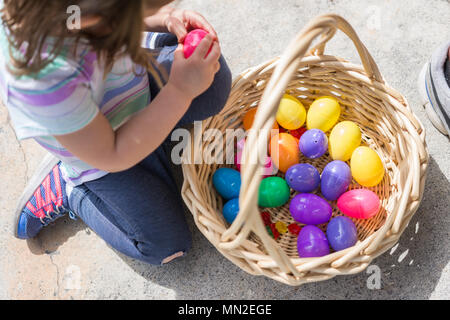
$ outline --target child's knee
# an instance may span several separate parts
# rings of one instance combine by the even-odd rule
[[[212,86],[216,87],[217,99],[218,99],[217,108],[220,108],[217,113],[221,111],[225,105],[227,101],[231,91],[232,81],[232,74],[223,56],[220,56],[219,62],[221,66],[215,77],[214,81]]]
[[[176,259],[184,256],[188,253],[191,248],[192,243],[192,239],[190,234],[181,236],[177,235],[172,239],[152,245],[144,244],[138,245],[138,248],[142,255],[141,259],[150,264],[159,266],[164,265]]]
[[[196,99],[203,102],[200,104],[207,108],[202,108],[201,117],[195,120],[202,120],[220,113],[225,106],[230,94],[232,82],[232,75],[230,70],[223,56],[221,56],[219,60],[220,66],[219,70],[216,74],[213,82],[209,89],[205,93]]]

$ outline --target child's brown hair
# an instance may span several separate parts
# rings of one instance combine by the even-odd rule
[[[144,28],[143,21],[145,8],[158,8],[170,2],[170,0],[57,0],[4,0],[4,7],[2,11],[2,20],[9,33],[9,39],[11,46],[18,50],[21,49],[20,58],[11,54],[11,62],[15,74],[20,75],[32,74],[39,71],[52,61],[62,51],[64,40],[68,37],[75,37],[77,44],[80,39],[86,39],[105,64],[106,70],[110,70],[115,59],[121,54],[128,54],[135,63],[144,67],[155,76],[156,80],[160,82],[159,76],[155,75],[152,57],[148,50],[141,47],[142,32]],[[72,5],[77,5],[80,9],[82,16],[101,16],[101,25],[113,30],[106,35],[99,37],[83,30],[72,31],[67,29],[67,20],[69,16],[66,9]],[[52,44],[52,48],[48,58],[43,58],[41,54],[49,37],[56,39]]]

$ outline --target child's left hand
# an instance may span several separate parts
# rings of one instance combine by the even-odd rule
[[[176,35],[179,43],[183,43],[184,40],[188,32],[194,29],[202,29],[208,32],[212,35],[214,41],[218,42],[217,33],[208,21],[199,13],[194,11],[178,9],[167,6],[165,6],[152,15],[145,18],[144,20],[147,31],[163,32],[169,32]]]
[[[168,14],[164,22],[169,32],[174,33],[177,37],[179,42],[182,43],[188,32],[194,29],[202,29],[208,32],[213,36],[213,40],[218,41],[217,35],[214,29],[204,17],[200,13],[193,11],[175,9]]]

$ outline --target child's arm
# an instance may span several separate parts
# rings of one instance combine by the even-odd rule
[[[212,52],[204,58],[213,41],[212,36],[206,36],[189,59],[185,59],[181,44],[176,50],[170,76],[167,84],[147,108],[138,113],[117,130],[113,131],[108,121],[103,114],[99,114],[84,128],[74,133],[55,137],[66,149],[83,161],[101,170],[109,172],[116,172],[125,170],[133,166],[142,160],[157,148],[165,139],[187,110],[194,98],[202,93],[212,84],[215,73],[221,68],[218,60],[220,56],[220,48],[218,43],[214,42]]]
[[[216,32],[210,23],[198,12],[185,10],[176,9],[169,6],[163,6],[157,13],[145,18],[144,21],[145,27],[145,31],[162,32],[169,32],[176,35],[181,44],[189,30],[199,28],[209,32],[215,41],[218,41]]]

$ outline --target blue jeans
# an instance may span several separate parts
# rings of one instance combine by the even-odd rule
[[[182,175],[181,166],[173,164],[170,157],[171,145],[170,135],[165,142],[142,161],[130,169],[116,173],[111,173],[99,179],[87,182],[74,188],[69,198],[69,205],[72,211],[113,248],[130,257],[155,265],[161,265],[164,259],[181,251],[184,255],[190,249],[192,241],[190,232],[186,222],[185,210],[181,194]],[[221,69],[216,75],[213,83],[209,89],[194,100],[186,113],[176,127],[185,126],[197,120],[203,120],[220,112],[224,106],[230,92],[231,84],[231,73],[223,57],[220,57]],[[156,44],[159,53],[157,60],[169,73],[173,58],[173,53],[177,45],[175,36],[164,34]],[[158,94],[157,85],[149,75],[152,98]]]

